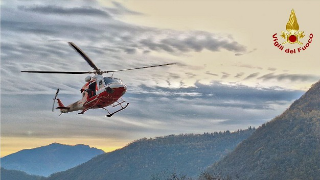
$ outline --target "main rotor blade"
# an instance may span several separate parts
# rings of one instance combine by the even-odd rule
[[[94,70],[99,71],[99,70],[89,57],[78,47],[73,43],[72,42],[68,42],[70,46],[74,48],[87,62]]]
[[[22,71],[20,72],[35,73],[48,73],[63,74],[87,74],[96,73],[94,72],[86,71],[72,72],[58,71]]]
[[[127,71],[131,70],[142,69],[156,67],[164,66],[173,65],[177,63],[170,63],[166,64],[157,65],[147,66],[134,68],[124,69],[119,70],[105,71],[100,71],[103,73],[117,72],[122,71]]]

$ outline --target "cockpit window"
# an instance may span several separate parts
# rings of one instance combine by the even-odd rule
[[[121,80],[116,78],[106,77],[104,77],[105,86],[106,85],[107,85],[114,82],[121,83],[122,84]]]
[[[104,77],[105,86],[106,85],[107,85],[115,81],[113,79],[108,77]]]

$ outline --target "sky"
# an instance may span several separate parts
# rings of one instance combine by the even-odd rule
[[[102,149],[107,152],[120,148],[137,139],[185,133],[198,133],[244,129],[250,126],[257,127],[279,115],[315,83],[320,79],[319,62],[320,50],[320,25],[315,19],[320,16],[320,1],[214,1],[200,0],[196,1],[122,0],[60,0],[54,1],[28,0],[2,0],[1,5],[1,157],[21,150],[43,146],[56,142],[70,145],[85,144]],[[73,42],[83,50],[101,70],[114,70],[174,62],[177,65],[103,75],[120,78],[127,86],[127,92],[122,98],[130,104],[128,108],[110,118],[105,117],[106,112],[101,109],[88,111],[80,116],[76,112],[60,115],[59,111],[51,112],[53,98],[57,88],[60,89],[59,97],[65,105],[73,103],[81,98],[80,89],[85,82],[86,75],[37,74],[21,73],[21,70],[82,71],[92,71],[91,67],[66,43]],[[303,45],[286,43],[282,51],[275,46],[273,36],[276,32],[277,41],[281,43],[285,41],[280,35],[285,30],[292,9],[294,9],[300,29],[306,36],[300,39]],[[292,54],[285,53],[285,49],[296,49],[307,44],[310,34],[314,34],[306,50]]]

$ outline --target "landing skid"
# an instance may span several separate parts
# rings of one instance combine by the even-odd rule
[[[120,99],[123,101],[119,102],[117,100],[117,104],[111,106],[114,107],[119,106],[120,104],[121,108],[120,109],[112,113],[110,113],[108,109],[104,108],[102,108],[108,112],[108,116],[107,114],[106,117],[110,117],[119,112],[125,109],[129,104],[128,102],[127,104],[124,100]],[[124,106],[123,107],[123,103],[126,103]]]

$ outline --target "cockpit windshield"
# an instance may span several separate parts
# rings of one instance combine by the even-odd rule
[[[117,83],[118,83],[122,84],[121,80],[116,78],[106,77],[104,77],[105,86],[106,85],[116,82]]]

